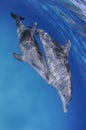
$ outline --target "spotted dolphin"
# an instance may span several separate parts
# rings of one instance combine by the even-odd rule
[[[25,18],[11,13],[11,16],[16,20],[17,28],[18,35],[20,43],[20,47],[22,51],[22,54],[18,54],[14,53],[13,54],[16,59],[22,61],[29,63],[47,82],[57,89],[61,97],[63,105],[64,111],[65,112],[66,112],[71,99],[72,93],[71,73],[69,67],[68,61],[68,57],[70,49],[70,41],[64,46],[62,46],[56,43],[45,31],[38,29],[37,28],[37,23],[35,23],[33,27],[29,27],[25,26],[22,22]],[[47,61],[47,66],[46,63],[41,52],[37,43],[34,36],[35,33],[38,34],[42,42],[46,57]]]
[[[44,51],[46,56],[47,62],[49,69],[49,70],[52,75],[52,78],[51,75],[49,80],[51,85],[53,85],[57,90],[60,95],[62,101],[64,112],[66,112],[68,108],[69,104],[71,100],[72,94],[72,85],[71,74],[69,65],[68,61],[68,57],[70,50],[70,48],[71,44],[69,39],[65,46],[61,45],[58,43],[45,32],[44,30],[39,29],[38,28],[37,33],[40,38],[41,42],[43,45]]]
[[[16,20],[17,30],[19,40],[20,48],[22,52],[22,54],[17,54],[14,52],[13,54],[14,56],[17,60],[26,62],[30,64],[48,83],[48,69],[46,65],[45,61],[38,45],[34,36],[35,31],[37,27],[37,23],[34,24],[33,27],[28,27],[22,23],[22,19],[23,20],[26,18],[17,15],[13,13],[11,13],[12,18],[14,18]]]

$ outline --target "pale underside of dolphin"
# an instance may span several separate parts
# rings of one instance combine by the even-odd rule
[[[24,18],[23,18],[20,16],[14,15],[16,14],[11,13],[11,16],[16,20],[17,26],[18,37],[20,42],[20,46],[22,53],[23,54],[19,54],[13,53],[14,57],[18,60],[26,62],[30,64],[42,77],[43,78],[50,84],[57,89],[59,94],[60,94],[64,110],[64,112],[66,112],[71,99],[72,86],[71,83],[71,73],[69,67],[68,61],[68,57],[70,49],[70,41],[68,41],[68,42],[65,46],[61,46],[61,45],[56,43],[46,32],[40,29],[37,29],[37,24],[34,24],[34,26],[30,28],[21,23]],[[40,37],[44,50],[47,61],[47,65],[44,59],[40,49],[36,40],[34,36],[34,34],[38,34],[39,38]]]

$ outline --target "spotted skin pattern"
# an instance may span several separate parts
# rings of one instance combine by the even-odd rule
[[[34,27],[28,27],[22,23],[23,18],[22,17],[17,15],[13,13],[11,13],[11,15],[16,21],[17,29],[17,33],[18,35],[20,48],[22,52],[22,54],[17,54],[14,52],[13,54],[14,56],[17,60],[26,62],[32,66],[42,77],[43,78],[48,82],[49,78],[48,80],[48,69],[46,65],[46,63],[41,52],[36,40],[34,36],[35,30],[36,32],[37,24],[36,22],[33,26]]]
[[[20,48],[22,52],[22,54],[17,54],[14,52],[13,54],[14,56],[17,60],[26,62],[32,66],[42,77],[43,78],[50,84],[57,89],[58,92],[61,98],[63,106],[64,112],[66,112],[68,108],[69,104],[71,100],[72,94],[72,81],[70,69],[68,61],[69,51],[70,53],[70,48],[71,44],[69,39],[65,46],[63,46],[58,43],[52,38],[43,30],[39,29],[37,29],[37,23],[34,24],[33,27],[29,27],[25,26],[21,21],[25,19],[20,16],[16,15],[12,13],[11,12],[11,16],[16,20],[17,30],[19,40]],[[45,54],[47,61],[47,65],[44,59],[40,49],[36,40],[34,36],[34,34],[37,34],[39,37],[41,41]]]
[[[49,69],[50,73],[52,74],[53,78],[51,78],[51,75],[49,80],[52,85],[58,90],[58,92],[60,95],[63,105],[64,112],[66,112],[69,104],[71,100],[72,94],[72,85],[71,74],[68,62],[68,57],[70,49],[71,44],[69,39],[65,46],[63,46],[58,43],[56,43],[56,41],[48,35],[49,34],[44,31],[45,30],[38,29],[37,32],[38,36],[39,35],[41,42],[43,46],[47,61],[47,62]]]

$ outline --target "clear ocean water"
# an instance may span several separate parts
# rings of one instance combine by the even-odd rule
[[[0,1],[0,130],[86,130],[86,100],[85,102],[86,96],[86,13],[86,9],[85,11],[86,4],[85,0],[72,0],[16,0],[14,1],[10,0],[6,1]],[[38,28],[44,29],[47,32],[57,41],[61,44],[65,44],[69,38],[72,42],[69,58],[69,62],[72,75],[73,93],[71,102],[67,113],[63,112],[62,104],[60,98],[56,89],[49,85],[39,76],[31,66],[26,63],[17,61],[13,56],[12,52],[21,53],[21,51],[19,47],[19,43],[16,30],[16,24],[14,20],[10,16],[10,11],[23,16],[27,18],[23,21],[25,25],[32,26],[36,20],[38,24]]]

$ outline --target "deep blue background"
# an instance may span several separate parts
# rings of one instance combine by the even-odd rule
[[[6,1],[4,0],[1,2],[0,0],[0,130],[74,130],[86,130],[86,72],[86,36],[82,29],[86,27],[86,23],[74,12],[74,6],[70,2],[64,3],[67,1],[59,0],[45,0],[47,1],[41,0],[16,0],[14,1],[10,0]],[[53,87],[49,85],[26,63],[20,62],[15,59],[12,54],[14,52],[19,53],[21,52],[19,47],[17,35],[16,30],[16,25],[14,20],[10,16],[10,11],[15,13],[26,17],[25,24],[32,26],[36,20],[38,23],[38,28],[41,28],[45,30],[56,40],[61,44],[65,44],[69,38],[72,44],[69,57],[69,62],[71,70],[72,76],[73,92],[73,96],[67,113],[63,112],[62,104],[59,96],[57,92]],[[71,10],[69,9],[71,4]]]

